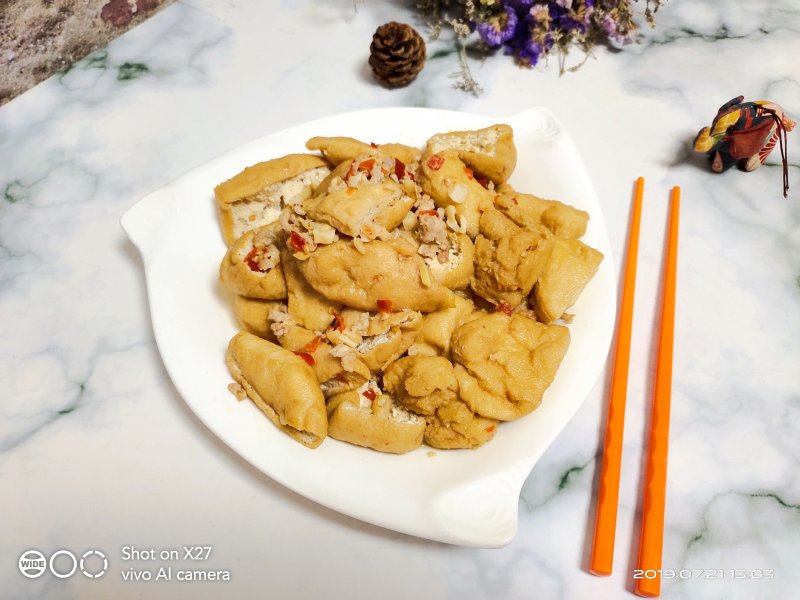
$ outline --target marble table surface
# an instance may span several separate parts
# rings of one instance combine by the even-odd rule
[[[409,2],[180,0],[144,24],[0,109],[0,479],[0,596],[12,598],[426,598],[631,598],[637,542],[638,502],[651,386],[658,285],[670,186],[683,186],[671,437],[663,567],[703,575],[663,581],[663,598],[789,598],[800,586],[800,198],[800,133],[789,134],[791,195],[784,200],[777,156],[755,173],[711,174],[704,159],[690,152],[691,139],[725,101],[738,94],[777,101],[797,120],[800,99],[800,8],[793,0],[669,0],[643,43],[620,52],[600,48],[577,72],[559,76],[556,61],[528,73],[500,55],[474,65],[486,93],[477,97],[452,89],[456,58],[445,40],[430,45],[433,58],[414,85],[393,92],[374,85],[364,65],[370,37],[377,25],[392,19],[410,21]],[[617,268],[622,262],[633,180],[643,174],[646,183],[615,565],[611,578],[597,578],[586,573],[606,391],[607,373],[529,476],[521,494],[519,534],[499,551],[459,548],[397,534],[334,513],[294,494],[250,467],[201,426],[171,385],[154,344],[140,260],[117,224],[122,213],[144,195],[209,159],[273,130],[339,112],[381,106],[429,106],[503,117],[537,105],[549,107],[568,129],[583,156],[603,206]],[[214,548],[202,567],[230,570],[230,582],[125,582],[123,572],[148,567],[147,561],[125,561],[123,547],[181,549],[185,544]],[[106,576],[26,579],[18,570],[18,558],[26,549],[105,552],[110,562]]]

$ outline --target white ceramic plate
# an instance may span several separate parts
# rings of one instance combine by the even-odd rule
[[[538,107],[505,120],[431,109],[395,108],[348,113],[293,127],[264,137],[212,161],[141,200],[122,217],[122,227],[143,256],[154,334],[167,371],[187,404],[218,437],[262,472],[303,496],[358,519],[420,537],[466,546],[499,547],[509,543],[517,531],[519,489],[538,459],[570,420],[594,385],[605,361],[614,325],[616,298],[610,249],[601,209],[579,154],[553,114]],[[510,182],[518,189],[565,201],[588,211],[592,217],[584,241],[604,253],[606,259],[572,311],[577,315],[571,326],[571,346],[539,409],[516,422],[502,424],[493,440],[478,450],[435,451],[425,446],[404,456],[379,453],[330,439],[313,451],[282,434],[251,402],[238,402],[226,389],[232,380],[223,361],[228,342],[237,330],[227,296],[217,287],[218,266],[225,250],[217,222],[212,189],[252,163],[294,152],[304,152],[304,141],[315,135],[347,135],[367,141],[396,141],[420,147],[430,135],[438,132],[480,128],[501,121],[513,126],[519,161]]]

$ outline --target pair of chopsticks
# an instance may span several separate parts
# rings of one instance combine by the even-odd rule
[[[672,373],[678,230],[680,202],[680,187],[672,188],[663,283],[657,364],[650,427],[637,573],[656,573],[654,577],[637,578],[635,590],[638,595],[651,597],[660,595],[660,575],[662,556]],[[641,176],[636,183],[629,235],[611,388],[596,516],[594,540],[590,570],[595,575],[608,576],[612,570],[618,503],[620,471],[628,374],[637,260],[644,180]]]

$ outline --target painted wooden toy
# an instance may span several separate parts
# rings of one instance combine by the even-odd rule
[[[722,172],[734,165],[745,171],[753,171],[764,162],[777,143],[780,147],[784,176],[784,198],[788,192],[788,163],[786,155],[786,133],[792,130],[796,124],[779,105],[768,101],[743,102],[744,96],[739,96],[722,105],[719,110],[710,127],[701,129],[694,141],[694,151],[707,153],[712,163],[712,170],[718,173]]]

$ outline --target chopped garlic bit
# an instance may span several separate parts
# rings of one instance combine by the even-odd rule
[[[318,222],[311,221],[311,232],[315,243],[320,245],[331,244],[337,240],[337,233],[335,228],[327,224]]]
[[[418,219],[416,215],[413,211],[409,211],[404,218],[402,222],[402,226],[405,231],[413,231],[417,227],[418,223]]]
[[[267,317],[271,323],[270,328],[275,335],[280,338],[286,335],[290,326],[294,324],[293,320],[288,312],[288,306],[282,305],[272,309]]]
[[[342,178],[338,176],[334,176],[331,180],[328,187],[328,192],[330,193],[337,192],[345,190],[348,186]]]
[[[433,200],[430,196],[426,194],[422,194],[414,204],[413,209],[417,212],[427,210],[435,210],[435,204]]]
[[[452,188],[448,189],[448,195],[451,201],[457,204],[462,204],[466,201],[469,192],[467,187],[461,183],[456,183]]]
[[[458,233],[466,233],[467,228],[466,223],[463,219],[459,220],[457,219],[455,206],[451,205],[445,208],[445,221],[448,227],[449,227],[454,231]]]

